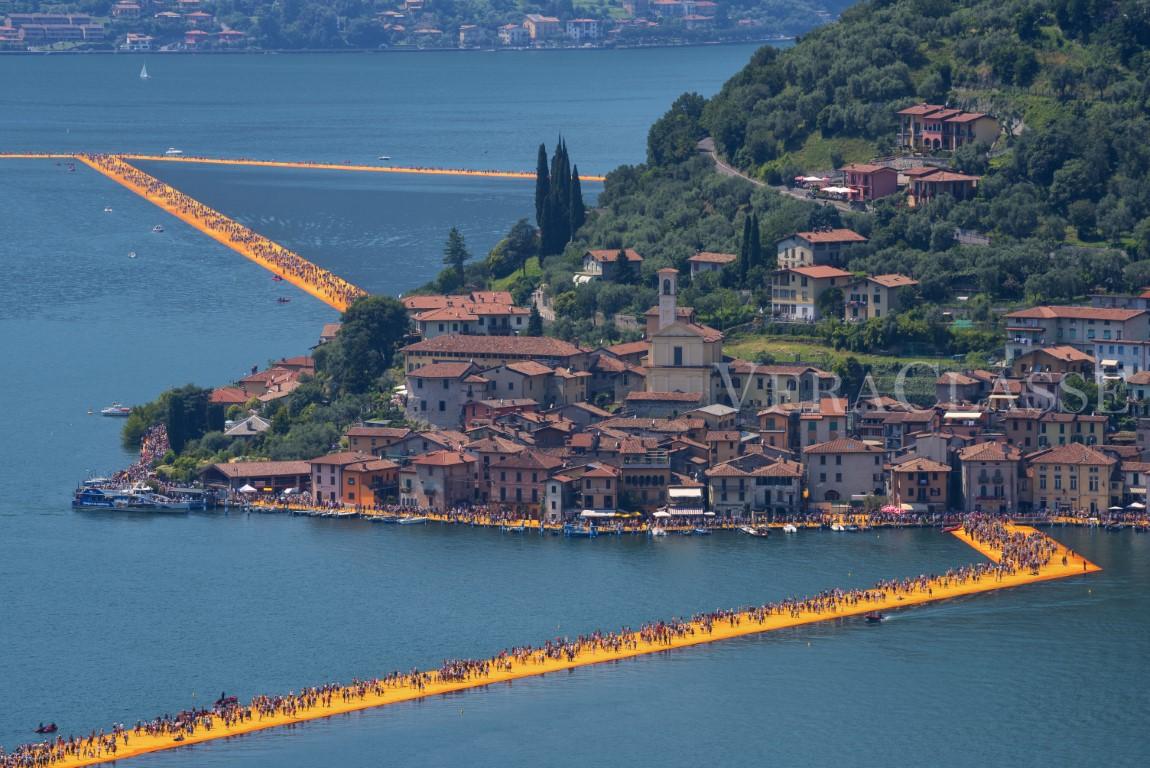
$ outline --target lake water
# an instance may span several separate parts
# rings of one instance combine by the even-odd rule
[[[573,541],[463,529],[374,526],[360,522],[235,515],[148,516],[74,513],[66,505],[74,480],[130,462],[118,443],[119,422],[86,414],[114,400],[136,403],[183,382],[214,384],[311,345],[333,312],[95,174],[42,161],[0,162],[0,368],[3,374],[5,440],[0,448],[0,745],[28,740],[37,721],[56,720],[68,733],[149,716],[230,692],[245,696],[493,652],[507,645],[939,569],[977,556],[939,533],[909,531],[853,536],[810,533],[763,542],[733,535],[698,539]],[[1142,765],[1141,724],[1150,699],[1141,665],[1150,649],[1150,536],[1068,530],[1055,533],[1107,569],[1096,576],[915,609],[877,628],[848,621],[667,654],[135,759],[140,766],[520,766],[868,765]],[[563,130],[581,167],[594,171],[641,159],[646,127],[681,90],[712,91],[750,56],[749,47],[525,55],[172,57],[149,60],[152,82],[137,81],[138,57],[0,58],[0,148],[158,150],[171,146],[218,155],[356,160],[384,151],[411,165],[531,167],[537,142]],[[530,188],[517,182],[171,168],[188,189],[374,290],[404,291],[435,273],[443,232],[458,222],[478,253],[530,207]]]

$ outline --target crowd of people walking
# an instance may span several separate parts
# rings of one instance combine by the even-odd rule
[[[117,155],[92,154],[79,156],[162,207],[194,219],[200,229],[222,240],[233,249],[264,265],[276,274],[306,284],[331,305],[342,311],[356,299],[366,294],[363,290],[250,229],[129,164]]]
[[[556,638],[537,646],[511,647],[487,659],[448,659],[433,671],[393,672],[377,679],[355,680],[348,684],[330,683],[279,696],[255,696],[247,706],[223,693],[211,708],[191,709],[141,722],[130,728],[118,724],[110,730],[22,745],[6,755],[0,750],[0,768],[46,768],[71,759],[111,759],[141,736],[171,738],[173,746],[195,736],[218,729],[224,732],[242,731],[245,724],[285,718],[322,717],[337,703],[383,704],[391,693],[432,694],[458,683],[481,683],[525,666],[525,675],[555,667],[553,662],[586,663],[632,652],[649,652],[682,644],[683,640],[713,635],[720,626],[738,627],[746,623],[764,627],[774,617],[811,621],[895,607],[902,601],[945,594],[946,589],[990,578],[997,579],[1020,572],[1038,573],[1058,551],[1058,546],[1043,534],[1013,531],[998,518],[976,515],[964,519],[964,529],[973,539],[998,552],[998,562],[952,568],[942,573],[882,581],[866,589],[829,589],[807,598],[789,598],[753,607],[699,613],[689,618],[647,623],[635,630],[625,628],[616,632],[597,631],[572,638]]]

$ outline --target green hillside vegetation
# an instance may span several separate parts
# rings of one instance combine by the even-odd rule
[[[884,0],[862,3],[785,51],[765,47],[711,100],[685,93],[649,131],[647,164],[615,169],[593,214],[561,257],[546,259],[540,280],[548,283],[560,313],[557,334],[594,341],[619,335],[609,326],[592,327],[593,313],[640,312],[653,303],[652,272],[668,264],[686,272],[686,259],[698,250],[739,252],[744,218],[756,212],[768,254],[774,241],[796,230],[821,225],[847,225],[871,239],[847,267],[857,272],[909,274],[921,282],[919,295],[898,320],[886,318],[847,328],[830,321],[819,326],[824,341],[846,349],[897,351],[904,344],[934,344],[941,355],[992,351],[997,344],[992,306],[1077,301],[1096,291],[1130,292],[1150,283],[1150,154],[1147,109],[1150,98],[1150,4],[1128,0]],[[801,173],[893,153],[897,110],[923,100],[992,113],[1006,128],[993,147],[969,144],[949,158],[956,169],[982,176],[975,199],[961,202],[945,197],[911,210],[900,195],[880,200],[869,213],[842,213],[717,174],[695,147],[700,138],[713,136],[722,157],[775,186]],[[765,266],[747,275],[708,276],[684,290],[683,303],[697,307],[702,320],[727,329],[744,323],[769,301]],[[635,248],[646,257],[634,286],[571,284],[584,248]],[[950,333],[940,309],[960,296],[973,297],[975,329]],[[978,231],[992,238],[989,246],[959,245],[954,230]]]

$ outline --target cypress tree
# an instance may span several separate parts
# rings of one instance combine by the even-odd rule
[[[538,337],[543,335],[543,331],[542,318],[537,306],[533,304],[531,308],[527,330],[527,336]]]
[[[616,266],[614,272],[614,281],[619,284],[631,284],[635,282],[636,277],[634,266],[627,256],[626,249],[620,249],[616,259]]]
[[[749,267],[752,232],[751,213],[745,217],[738,261],[738,269],[740,278],[740,282],[745,283]]]
[[[535,201],[536,218],[537,226],[542,226],[544,215],[544,207],[550,192],[550,184],[547,154],[545,144],[541,143],[538,150]]]
[[[584,223],[586,218],[586,213],[581,191],[581,184],[577,166],[573,166],[570,189],[570,212],[571,232],[572,237]]]

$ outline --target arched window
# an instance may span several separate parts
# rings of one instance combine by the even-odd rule
[[[840,501],[840,495],[838,491],[834,490],[829,490],[825,492],[824,500],[829,501]]]
[[[670,279],[665,278],[663,281],[663,287],[662,291],[663,295],[671,295],[671,283]]]

